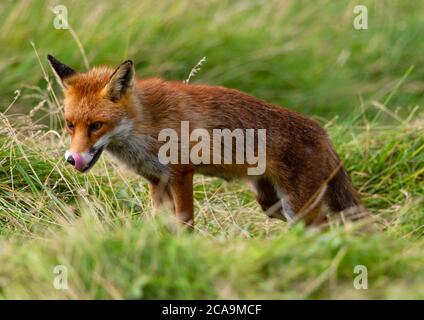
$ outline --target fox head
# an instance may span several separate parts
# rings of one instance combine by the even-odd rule
[[[132,61],[128,60],[119,65],[115,70],[107,67],[94,68],[85,73],[78,73],[49,54],[48,60],[64,93],[64,112],[66,129],[71,139],[70,147],[65,154],[65,159],[79,171],[86,172],[96,163],[105,147],[113,141],[125,139],[132,128],[132,123],[130,119],[135,119],[134,97],[132,93],[134,82],[134,69]]]

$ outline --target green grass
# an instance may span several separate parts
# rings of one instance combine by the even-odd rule
[[[0,74],[0,230],[0,298],[270,298],[274,299],[289,298],[424,298],[424,111],[422,104],[424,67],[422,42],[424,3],[417,1],[364,1],[369,10],[369,30],[357,31],[352,28],[352,10],[356,1],[267,1],[244,1],[172,2],[144,1],[137,5],[129,1],[91,2],[61,2],[68,7],[69,20],[85,51],[81,53],[70,31],[53,29],[53,15],[42,1],[3,1],[0,5]],[[326,126],[367,207],[383,230],[371,233],[359,233],[356,225],[340,225],[334,221],[326,231],[307,229],[300,225],[290,228],[283,222],[267,219],[244,184],[197,176],[195,186],[196,229],[193,234],[180,230],[171,213],[165,211],[153,217],[146,181],[120,168],[105,155],[87,176],[77,173],[62,160],[68,141],[61,128],[62,112],[60,93],[49,86],[30,41],[34,43],[44,68],[51,75],[43,56],[49,52],[83,71],[85,54],[90,65],[103,63],[116,64],[127,58],[134,59],[139,76],[159,75],[172,79],[186,79],[191,69],[204,55],[207,59],[199,74],[191,80],[235,87],[316,118]],[[56,265],[68,267],[68,290],[56,290],[53,285]],[[353,285],[357,264],[368,268],[368,290],[356,290]]]
[[[423,95],[424,56],[424,44],[421,40],[424,29],[421,17],[424,13],[424,1],[369,1],[267,1],[266,5],[260,1],[166,1],[141,1],[111,0],[107,4],[96,1],[61,1],[68,9],[69,22],[80,40],[90,65],[105,64],[117,65],[126,58],[133,58],[139,77],[160,76],[170,79],[185,79],[192,66],[204,56],[207,60],[200,73],[194,80],[237,88],[273,102],[311,114],[332,117],[335,112],[339,115],[349,115],[360,99],[384,101],[410,66],[415,68],[403,85],[402,95],[396,95],[392,102],[393,107],[407,108],[416,104]],[[0,20],[2,24],[0,38],[0,105],[8,105],[16,89],[22,89],[26,98],[18,102],[17,107],[27,110],[41,94],[33,86],[45,88],[45,84],[30,42],[34,42],[43,58],[49,52],[79,70],[85,70],[84,57],[69,30],[57,30],[53,28],[54,14],[48,9],[54,2],[9,0],[0,3]],[[367,5],[369,13],[369,29],[361,31],[352,28],[353,8],[358,3]]]
[[[64,145],[64,137],[39,135],[26,139],[27,130],[17,124],[14,132],[2,133],[0,152],[0,234],[2,245],[0,252],[0,296],[6,298],[342,298],[423,298],[424,256],[422,249],[424,243],[423,186],[424,138],[422,122],[409,121],[387,128],[374,124],[363,130],[365,119],[348,125],[332,125],[328,128],[368,208],[379,220],[384,230],[370,234],[358,234],[353,227],[332,225],[328,231],[306,230],[301,226],[289,229],[285,223],[266,219],[247,189],[240,183],[225,183],[220,180],[197,177],[195,190],[197,227],[193,235],[181,231],[168,211],[153,219],[145,183],[140,179],[124,171],[106,159],[98,164],[93,173],[84,176],[77,174],[61,159],[59,146]],[[357,291],[352,285],[355,265],[366,265],[369,273],[369,290]],[[69,270],[69,290],[57,290],[52,286],[55,265],[65,265]],[[423,119],[418,109],[414,118]]]

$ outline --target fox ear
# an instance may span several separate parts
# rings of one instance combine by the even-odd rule
[[[125,94],[131,90],[133,85],[134,79],[134,75],[135,73],[133,63],[131,60],[127,60],[118,66],[111,76],[109,81],[105,88],[107,96],[113,101],[117,101],[122,98]]]
[[[64,88],[66,88],[66,84],[65,80],[73,75],[77,74],[76,73],[73,69],[57,60],[56,58],[49,54],[48,53],[47,58],[51,66],[60,85]]]

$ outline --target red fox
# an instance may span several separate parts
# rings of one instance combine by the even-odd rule
[[[132,61],[127,60],[114,69],[107,67],[96,67],[85,73],[77,72],[48,54],[49,62],[64,91],[64,112],[67,131],[71,138],[70,148],[65,155],[66,161],[82,172],[87,172],[96,163],[104,149],[136,173],[147,179],[153,204],[156,208],[167,202],[171,203],[178,219],[192,228],[194,224],[193,193],[193,174],[198,173],[230,179],[237,178],[247,180],[253,188],[257,202],[268,216],[293,222],[302,219],[306,225],[322,224],[327,221],[324,205],[334,212],[350,212],[350,219],[355,220],[366,216],[367,212],[361,203],[348,175],[334,149],[326,132],[318,123],[295,112],[278,107],[240,91],[223,87],[163,80],[158,78],[142,80],[136,79]],[[194,141],[184,142],[182,129],[185,122],[190,123],[189,131],[199,130],[212,136],[218,128],[233,133],[237,130],[265,130],[266,145],[265,150],[266,164],[260,174],[249,175],[247,169],[252,167],[252,163],[240,161],[237,147],[232,149],[236,141],[213,143],[214,147],[230,150],[230,158],[214,154],[214,162],[193,161],[174,163],[161,161],[159,154],[166,141],[160,138],[162,130],[172,130],[180,135],[175,142],[182,147],[178,151],[178,159],[187,158],[183,153],[183,143],[186,143],[186,152],[194,151]],[[210,151],[203,149],[199,154],[202,158],[213,153],[213,147],[209,144]],[[247,153],[249,147],[247,141],[242,146],[242,155]],[[253,138],[259,138],[259,133],[255,132]],[[254,146],[254,152],[259,153],[259,148]]]

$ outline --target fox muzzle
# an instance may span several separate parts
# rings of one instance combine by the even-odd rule
[[[104,148],[100,148],[98,149],[91,150],[87,152],[83,152],[79,153],[70,151],[69,150],[65,152],[65,160],[73,166],[75,167],[75,169],[81,172],[87,172],[96,162],[100,156]]]

